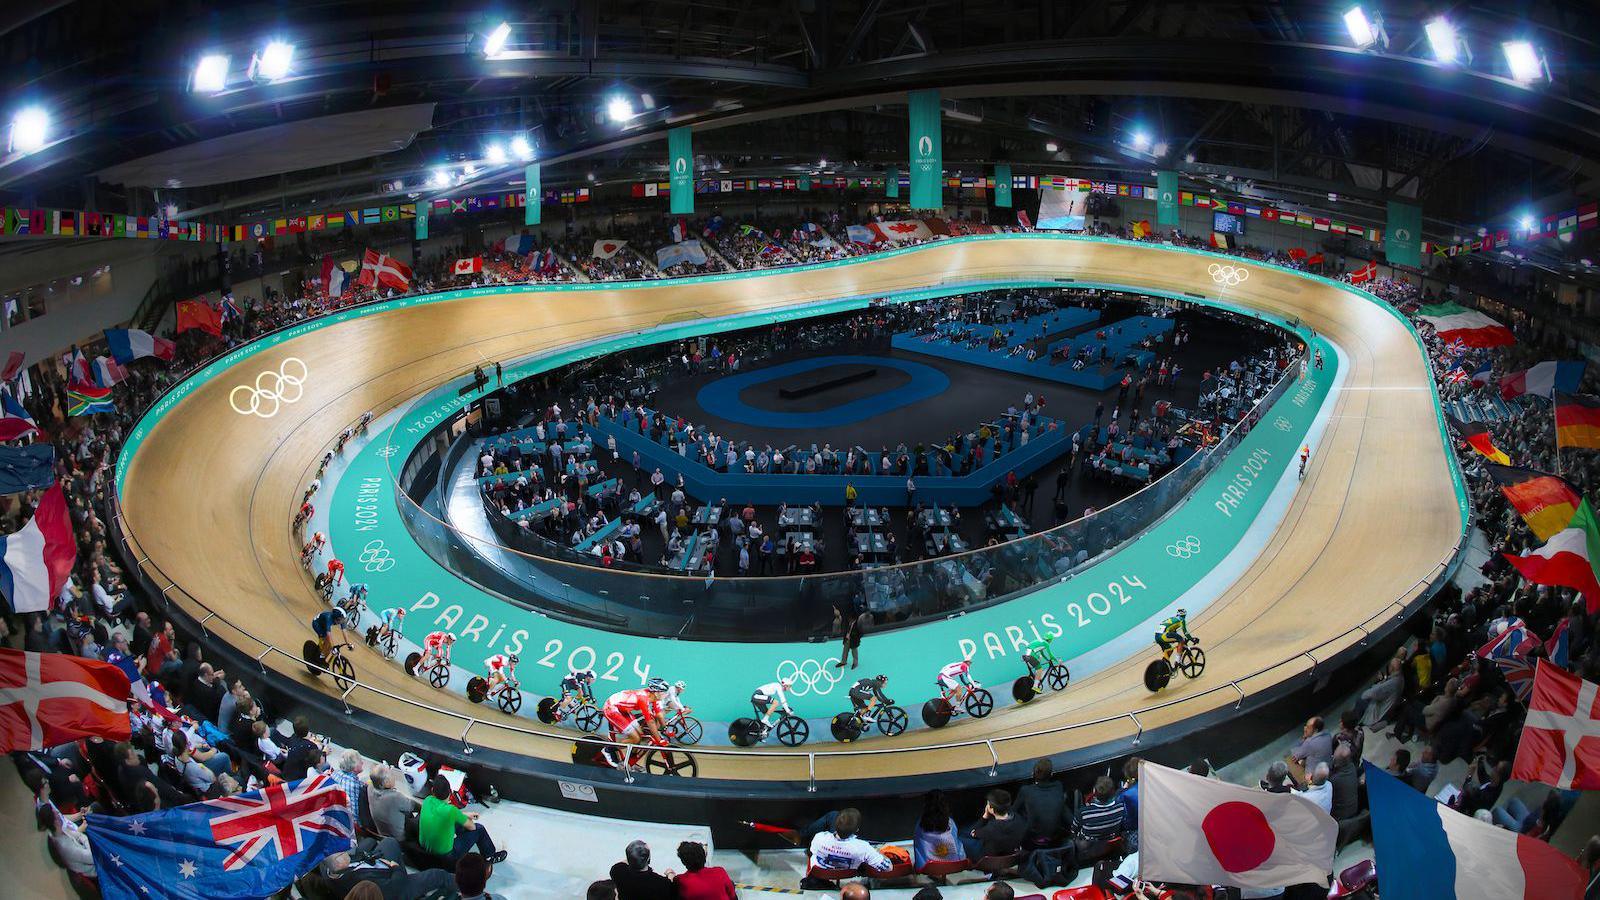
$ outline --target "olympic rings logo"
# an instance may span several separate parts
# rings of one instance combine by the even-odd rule
[[[308,365],[298,358],[288,357],[283,360],[278,371],[264,371],[257,376],[253,385],[238,385],[229,393],[230,405],[240,415],[254,415],[266,419],[275,416],[282,405],[298,402],[303,395],[303,385],[308,374]],[[297,368],[298,374],[291,373]]]
[[[387,460],[399,452],[399,448],[392,445],[385,445],[384,447],[377,451],[379,456]]]
[[[1248,279],[1250,273],[1247,268],[1230,265],[1213,263],[1208,266],[1208,273],[1215,283],[1230,287],[1239,285]]]
[[[366,543],[357,559],[369,573],[384,572],[392,568],[395,564],[395,560],[387,549],[382,539],[376,539]]]
[[[1274,426],[1281,431],[1289,431],[1292,427],[1292,423],[1286,417],[1278,416],[1274,422]]]
[[[776,674],[780,681],[787,680],[791,682],[790,693],[798,697],[813,692],[820,696],[828,694],[843,678],[842,673],[836,675],[832,670],[833,664],[839,661],[833,657],[821,662],[811,658],[798,663],[791,660],[786,660],[778,664]]]
[[[1201,549],[1201,543],[1197,536],[1189,535],[1165,547],[1165,552],[1171,557],[1179,559],[1188,559],[1198,554]]]

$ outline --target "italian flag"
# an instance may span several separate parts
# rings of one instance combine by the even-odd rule
[[[1600,528],[1588,503],[1585,499],[1580,504],[1568,527],[1554,535],[1544,546],[1525,555],[1503,554],[1523,576],[1533,583],[1572,588],[1582,593],[1589,613],[1600,610],[1600,580],[1595,567],[1600,560]]]
[[[1419,317],[1434,327],[1441,341],[1449,343],[1459,339],[1466,347],[1483,348],[1511,345],[1516,342],[1510,330],[1493,319],[1475,310],[1470,310],[1453,303],[1445,303],[1421,308],[1418,312]]]

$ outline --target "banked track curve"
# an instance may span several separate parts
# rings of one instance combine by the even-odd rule
[[[1443,441],[1428,366],[1408,325],[1375,300],[1321,279],[1211,254],[1106,240],[1030,235],[951,240],[845,262],[741,276],[567,290],[481,290],[438,304],[396,302],[392,308],[321,327],[289,329],[217,378],[195,379],[157,405],[162,415],[140,426],[118,471],[123,523],[147,571],[185,611],[252,656],[268,643],[293,652],[309,634],[305,624],[321,606],[307,582],[286,525],[329,438],[365,411],[393,408],[479,364],[688,318],[702,318],[988,279],[1063,279],[1222,300],[1232,305],[1306,324],[1343,349],[1345,372],[1310,472],[1261,554],[1194,625],[1206,639],[1210,666],[1200,681],[1173,685],[1163,706],[1130,719],[1125,713],[1153,704],[1139,679],[1147,655],[1141,653],[1075,683],[1068,691],[988,719],[873,741],[845,755],[819,748],[813,760],[767,752],[701,755],[702,776],[756,780],[860,779],[973,769],[1062,751],[1129,741],[1139,733],[1233,705],[1242,696],[1296,678],[1385,624],[1425,590],[1458,548],[1466,519],[1458,477]],[[571,733],[538,734],[539,726],[433,691],[362,646],[353,656],[364,685],[434,707],[430,710],[364,690],[350,701],[371,712],[438,735],[453,736],[473,717],[472,743],[550,760],[570,759]],[[306,379],[305,395],[268,418],[236,414],[227,397],[232,388],[291,357],[330,377]],[[265,664],[326,693],[331,685],[309,680],[291,656],[268,653]],[[1219,263],[1249,267],[1250,278],[1221,287],[1207,270]]]

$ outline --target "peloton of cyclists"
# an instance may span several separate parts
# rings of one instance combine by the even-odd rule
[[[560,696],[554,711],[555,718],[560,719],[571,713],[580,702],[587,701],[592,705],[594,701],[592,686],[596,678],[596,673],[590,668],[571,670],[560,682]]]
[[[793,715],[787,699],[787,693],[793,683],[792,679],[785,678],[763,685],[756,689],[751,698],[751,702],[760,723],[763,738],[771,728],[771,717],[781,708],[785,714]]]
[[[936,681],[948,698],[953,707],[960,708],[966,698],[975,687],[970,675],[970,665],[973,654],[967,654],[961,660],[950,663],[940,669]]]
[[[1187,628],[1186,609],[1178,608],[1174,615],[1160,623],[1154,637],[1155,642],[1161,650],[1163,659],[1170,665],[1172,661],[1172,653],[1179,644],[1193,639]]]
[[[454,635],[447,631],[438,631],[428,634],[424,641],[422,658],[419,662],[416,670],[419,675],[424,674],[430,670],[430,663],[437,659],[446,667],[450,666],[451,648],[456,639]]]
[[[669,689],[667,682],[660,677],[652,677],[643,688],[616,692],[607,698],[602,709],[602,714],[609,727],[609,739],[617,743],[631,745],[641,744],[646,734],[654,744],[665,744],[662,734],[662,699]],[[606,748],[604,756],[610,764],[625,771],[631,767],[631,750],[626,750],[622,759],[617,759],[612,752],[613,748]]]
[[[486,698],[492,698],[505,687],[520,687],[520,682],[516,677],[515,670],[520,658],[515,654],[496,654],[485,661],[487,680]]]

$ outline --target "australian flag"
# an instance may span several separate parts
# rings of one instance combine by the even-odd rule
[[[295,783],[277,785],[228,797],[130,817],[90,816],[91,843],[102,894],[107,900],[144,900],[148,898],[182,898],[186,900],[238,900],[267,897],[285,888],[327,856],[350,848],[353,830],[352,813],[346,794],[326,772]]]

